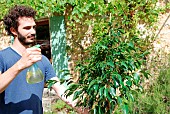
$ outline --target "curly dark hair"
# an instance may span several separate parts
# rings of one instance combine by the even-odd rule
[[[16,30],[18,29],[18,18],[21,17],[31,17],[35,19],[36,11],[32,8],[28,6],[18,5],[16,5],[10,9],[8,14],[5,15],[3,20],[5,28],[6,32],[7,30],[8,35],[13,35],[10,30],[11,26],[12,27]]]

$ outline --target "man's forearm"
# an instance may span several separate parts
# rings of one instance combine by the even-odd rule
[[[88,110],[89,111],[87,108],[77,107],[76,108],[77,100],[74,100],[73,102],[73,95],[71,95],[66,98],[66,96],[64,96],[64,93],[66,89],[66,87],[63,87],[65,86],[58,84],[60,83],[57,83],[53,85],[52,88],[54,89],[56,93],[60,98],[62,100],[67,103],[67,104],[73,108],[79,113],[84,114],[88,114]]]
[[[64,93],[66,89],[66,87],[64,87],[64,86],[59,84],[59,82],[55,84],[51,87],[55,90],[55,91],[58,97],[60,97],[60,99],[61,99],[65,102],[72,107],[75,107],[76,103],[76,101],[72,101],[74,100],[72,98],[74,97],[70,96],[67,97],[67,99],[65,95],[64,97]]]
[[[0,73],[0,93],[2,93],[8,86],[12,81],[18,74],[21,70],[18,65],[18,63],[14,64],[13,66],[3,73]]]

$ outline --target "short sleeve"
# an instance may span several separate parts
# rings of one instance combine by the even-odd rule
[[[56,76],[56,74],[52,65],[48,59],[46,58],[48,57],[43,56],[43,64],[45,68],[45,81],[47,81],[52,78]]]

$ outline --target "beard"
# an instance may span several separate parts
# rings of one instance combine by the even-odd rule
[[[36,41],[35,39],[35,35],[28,36],[27,38],[22,35],[18,32],[18,40],[19,40],[21,44],[25,46],[34,45]],[[34,39],[30,41],[29,41],[26,39],[31,37],[34,37]]]

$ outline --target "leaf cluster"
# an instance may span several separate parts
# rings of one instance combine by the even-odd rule
[[[127,41],[121,41],[124,33],[117,31],[111,30],[109,35],[105,34],[105,35],[100,37],[98,41],[92,45],[89,49],[90,54],[88,58],[78,64],[77,65],[77,69],[80,73],[79,79],[77,83],[72,83],[67,91],[67,95],[74,93],[74,98],[72,100],[79,99],[79,103],[76,105],[80,106],[89,107],[95,113],[106,113],[104,112],[111,113],[114,109],[118,103],[122,104],[122,99],[126,100],[125,104],[128,103],[127,101],[133,98],[132,92],[133,86],[140,87],[141,77],[141,72],[144,76],[148,76],[147,72],[141,68],[142,65],[145,61],[146,52],[141,53],[139,48],[135,47],[133,40]],[[135,40],[139,40],[136,36]],[[130,38],[133,39],[135,38]]]

